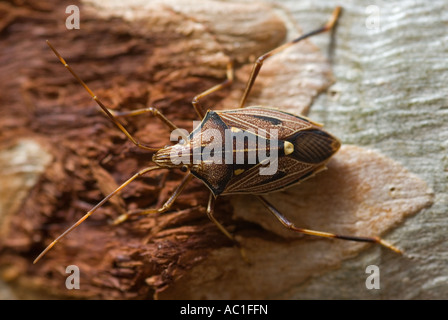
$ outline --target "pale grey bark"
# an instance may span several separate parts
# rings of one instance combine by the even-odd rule
[[[392,254],[386,250],[372,247],[353,258],[332,264],[330,259],[339,254],[322,243],[321,249],[296,247],[292,241],[288,249],[278,245],[275,249],[263,241],[254,239],[241,240],[256,257],[255,269],[243,271],[245,266],[213,268],[213,262],[199,266],[172,294],[189,292],[195,298],[194,290],[189,291],[186,283],[200,287],[209,282],[214,285],[203,289],[209,294],[205,297],[218,297],[227,287],[238,286],[240,294],[224,296],[229,298],[254,297],[297,299],[308,298],[343,299],[434,299],[448,297],[446,228],[447,224],[446,212],[448,199],[447,178],[448,115],[446,111],[448,92],[446,85],[448,74],[446,38],[447,4],[443,1],[426,2],[420,1],[370,2],[346,1],[331,47],[328,34],[316,36],[312,39],[330,59],[334,75],[334,83],[327,92],[316,99],[309,115],[312,119],[325,124],[325,128],[340,138],[344,144],[352,144],[379,152],[396,161],[429,185],[429,189],[422,188],[420,196],[429,197],[434,191],[434,204],[428,209],[419,208],[399,226],[387,234],[387,238],[405,251],[405,256]],[[333,1],[280,1],[272,2],[284,17],[293,17],[290,26],[299,25],[303,31],[313,30],[327,20],[335,5]],[[237,217],[261,221],[263,213],[247,200],[235,201]],[[404,204],[410,204],[418,198],[418,184],[411,179],[402,185]],[[380,271],[380,289],[366,289],[367,276],[366,268],[370,265],[377,265]],[[369,184],[369,179],[382,180],[385,185],[391,182],[386,173],[378,172],[358,183]],[[309,207],[306,199],[297,198],[290,208],[297,204],[303,212]],[[233,255],[228,252],[216,253],[214,260],[223,262]],[[354,221],[354,228],[370,234],[372,230]],[[326,221],[329,228],[344,224],[327,217]],[[275,222],[268,220],[263,226],[269,230]],[[271,289],[269,296],[262,288],[263,284]],[[283,199],[283,207],[288,207],[288,197]],[[205,274],[210,275],[203,280],[198,276]],[[291,194],[289,199],[296,197],[300,192]],[[281,196],[272,198],[279,200],[282,208]],[[432,201],[425,198],[426,206]],[[374,214],[367,219],[376,220]],[[247,279],[247,283],[241,283],[241,279]],[[293,220],[294,212],[288,215]],[[313,225],[312,218],[307,226]],[[292,14],[285,14],[284,8]],[[231,283],[237,277],[240,281]],[[302,222],[298,216],[296,222]]]
[[[328,94],[321,95],[314,104],[310,114],[312,118],[325,123],[327,129],[341,138],[343,142],[377,150],[400,163],[428,183],[435,193],[433,206],[409,218],[399,227],[389,234],[388,238],[399,244],[413,259],[390,255],[381,255],[373,248],[364,252],[359,256],[343,263],[340,269],[315,278],[290,290],[283,298],[321,298],[444,299],[448,297],[447,237],[448,177],[448,111],[448,91],[447,87],[448,67],[446,58],[448,54],[446,25],[448,21],[448,3],[444,1],[410,1],[344,1],[344,10],[338,25],[332,59],[335,81]],[[326,18],[335,4],[331,1],[285,1],[277,2],[292,12],[294,18],[304,30],[308,30]],[[381,290],[366,290],[362,280],[367,276],[364,271],[368,264],[379,265],[381,273]],[[325,52],[328,38],[323,35],[312,40]],[[379,27],[371,29],[371,22],[374,17],[371,10],[379,10]]]

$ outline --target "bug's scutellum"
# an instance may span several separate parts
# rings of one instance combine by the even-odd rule
[[[264,207],[270,212],[287,228],[293,231],[309,235],[347,240],[376,243],[401,254],[399,249],[378,237],[366,237],[350,236],[299,228],[291,222],[263,197],[264,194],[282,189],[303,181],[323,169],[330,158],[340,147],[340,141],[323,130],[321,126],[304,117],[298,116],[267,107],[245,107],[245,103],[257,76],[265,60],[300,41],[333,28],[340,14],[341,8],[337,6],[329,20],[323,27],[303,35],[259,57],[255,63],[240,102],[238,109],[223,111],[204,111],[199,102],[202,98],[231,84],[233,80],[233,68],[231,63],[227,64],[227,80],[194,97],[192,103],[196,112],[203,121],[190,135],[182,135],[182,141],[172,147],[156,148],[142,144],[128,132],[120,121],[119,117],[132,116],[148,113],[158,118],[172,130],[178,128],[158,110],[154,107],[124,112],[117,112],[108,109],[71,68],[51,44],[47,43],[61,62],[85,89],[114,124],[138,147],[155,153],[152,158],[156,165],[141,170],[107,196],[80,219],[52,242],[34,261],[35,264],[60,240],[77,227],[112,197],[137,178],[153,170],[178,168],[187,173],[181,183],[161,208],[142,210],[121,215],[115,220],[116,224],[123,222],[131,216],[166,212],[188,183],[194,176],[200,179],[210,190],[207,215],[227,237],[239,246],[235,239],[213,215],[216,196],[246,193],[255,194]],[[215,163],[208,161],[174,164],[170,157],[173,151],[181,151],[191,156],[198,151],[192,147],[199,141],[202,148],[211,142],[205,133],[210,128],[222,132],[229,130],[236,133],[244,133],[250,138],[258,129],[268,133],[272,128],[279,133],[274,144],[271,136],[265,135],[262,139],[257,135],[255,149],[261,148],[261,141],[268,152],[278,152],[277,164],[278,168],[272,175],[261,175],[258,170],[266,164],[258,158],[256,163]],[[239,148],[235,147],[231,150],[233,156],[241,155],[247,159],[249,148],[245,145]]]

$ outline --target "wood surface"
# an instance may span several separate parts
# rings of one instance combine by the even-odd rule
[[[393,3],[378,1],[368,5],[358,0],[345,4],[335,32],[317,36],[270,59],[263,68],[248,104],[266,104],[296,113],[305,113],[312,104],[308,115],[342,140],[344,146],[322,173],[296,187],[268,197],[297,226],[356,235],[381,235],[405,252],[401,256],[378,246],[298,236],[283,228],[249,196],[217,199],[217,217],[234,233],[248,254],[250,265],[242,260],[238,251],[205,216],[207,190],[198,180],[189,186],[169,213],[130,221],[118,226],[110,226],[110,220],[129,209],[161,206],[182,178],[182,172],[157,172],[135,182],[55,247],[37,266],[31,262],[46,245],[105,196],[113,188],[150,163],[151,155],[135,147],[111,124],[45,45],[48,38],[89,86],[109,107],[119,110],[156,106],[178,125],[190,130],[196,117],[190,102],[195,95],[224,80],[227,61],[235,60],[236,80],[232,87],[207,98],[205,106],[222,109],[237,106],[254,58],[299,34],[321,26],[334,10],[332,1],[307,2],[285,1],[268,3],[201,1],[194,5],[186,1],[133,1],[120,9],[115,2],[54,3],[50,2],[2,3],[0,33],[4,49],[0,53],[1,120],[0,147],[1,174],[0,261],[3,283],[1,293],[6,298],[60,297],[114,299],[242,299],[318,299],[431,299],[448,297],[446,274],[447,140],[446,46],[447,5],[442,1],[427,3],[410,0]],[[155,119],[145,116],[127,120],[127,126],[140,140],[158,147],[169,143],[169,131]],[[71,3],[81,7],[80,30],[65,29],[65,7]],[[73,264],[81,269],[81,290],[65,289],[66,267]],[[381,272],[381,289],[372,291],[365,287],[367,265],[377,265]],[[378,18],[379,25],[372,28],[372,18]]]

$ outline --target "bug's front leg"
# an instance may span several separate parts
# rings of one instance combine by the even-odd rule
[[[181,193],[189,182],[190,182],[193,177],[191,173],[186,175],[182,181],[167,201],[159,208],[153,208],[149,209],[139,210],[128,212],[119,216],[118,218],[114,220],[113,224],[116,225],[121,223],[129,219],[130,217],[151,214],[163,213],[170,209],[173,204],[177,198]]]
[[[285,217],[271,204],[262,196],[257,196],[261,203],[276,217],[284,226],[293,231],[308,235],[318,236],[319,237],[332,238],[346,240],[362,242],[376,243],[381,245],[397,253],[402,253],[402,251],[384,240],[378,237],[369,237],[349,236],[319,231],[301,228],[297,227]]]
[[[138,178],[149,172],[154,170],[163,169],[163,168],[156,166],[152,167],[149,167],[142,170],[137,173],[122,184],[111,193],[107,196],[89,211],[74,224],[64,232],[45,248],[34,261],[33,264],[37,263],[45,254],[49,251],[63,238],[71,232],[81,224],[95,212],[100,207],[119,192],[133,181]]]
[[[178,129],[178,127],[174,124],[160,112],[157,108],[153,107],[149,107],[145,108],[127,111],[119,111],[113,110],[108,108],[109,112],[115,117],[125,117],[136,116],[144,114],[150,114],[150,115],[158,118],[167,126],[172,130]]]
[[[51,49],[60,61],[64,66],[85,89],[91,97],[98,105],[104,113],[117,127],[121,131],[122,131],[129,140],[138,147],[142,149],[154,152],[159,150],[162,148],[148,146],[138,141],[125,127],[117,118],[113,113],[113,111],[106,107],[103,103],[98,97],[77,74],[67,63],[57,50],[53,47],[51,43],[47,40],[47,44]],[[167,121],[171,124],[173,124],[163,116],[161,117],[159,116],[164,122],[168,124]]]

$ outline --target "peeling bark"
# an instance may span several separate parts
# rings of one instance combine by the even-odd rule
[[[192,121],[197,119],[190,102],[194,96],[225,79],[226,65],[230,59],[236,62],[236,80],[231,89],[218,92],[204,101],[206,107],[228,109],[237,105],[254,59],[261,54],[281,44],[287,35],[284,21],[276,14],[273,5],[208,1],[191,7],[188,1],[155,1],[148,5],[136,0],[134,6],[114,7],[115,3],[87,1],[75,4],[81,7],[81,29],[69,31],[65,27],[65,5],[51,2],[1,4],[0,36],[6,49],[0,55],[0,74],[5,76],[0,81],[1,94],[0,143],[2,156],[27,141],[40,146],[45,159],[31,187],[23,188],[14,203],[1,213],[0,260],[2,278],[9,282],[18,297],[54,296],[59,297],[113,299],[234,298],[291,298],[309,280],[339,268],[346,260],[359,254],[367,246],[362,244],[297,237],[280,227],[249,198],[220,198],[217,202],[217,218],[237,236],[249,254],[250,266],[241,259],[238,251],[205,215],[208,192],[206,187],[196,180],[190,184],[170,211],[163,215],[141,217],[117,226],[109,225],[112,220],[127,210],[161,206],[182,179],[182,173],[158,171],[134,182],[60,243],[35,266],[31,262],[42,249],[112,190],[141,168],[148,166],[152,155],[137,148],[114,127],[46,47],[45,40],[49,39],[101,100],[112,109],[125,110],[156,106],[178,126],[190,130]],[[433,193],[424,182],[395,162],[377,153],[358,147],[346,146],[329,165],[329,169],[296,188],[271,196],[272,202],[297,224],[319,230],[362,235],[381,235],[395,227],[405,218],[432,204]],[[294,113],[306,113],[316,96],[335,81],[326,58],[311,42],[307,41],[269,60],[263,68],[248,103],[275,106]],[[149,145],[162,146],[169,143],[169,130],[155,119],[143,116],[125,120],[127,127],[139,140]],[[76,264],[81,269],[81,290],[67,290],[64,286],[66,265]],[[7,169],[1,176],[10,181]],[[24,166],[16,170],[26,174]]]

